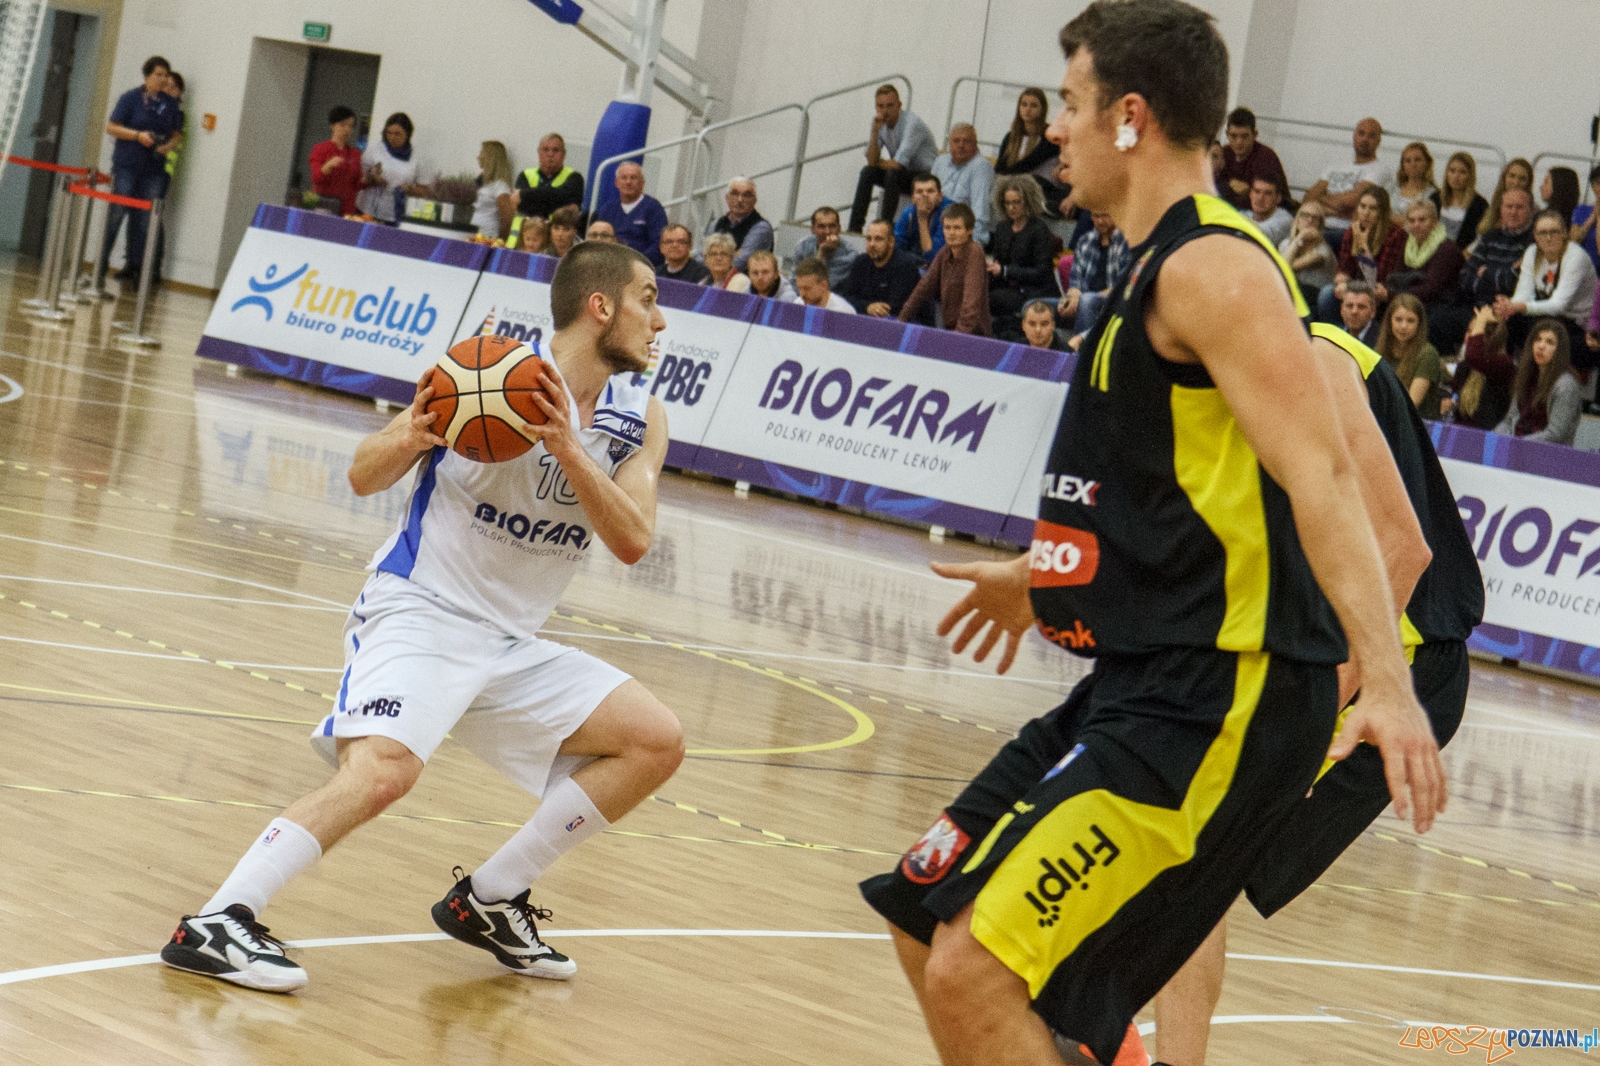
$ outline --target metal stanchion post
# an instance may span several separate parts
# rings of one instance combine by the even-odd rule
[[[69,275],[71,280],[68,297],[80,304],[92,304],[98,302],[98,296],[82,290],[79,273],[88,251],[89,236],[92,225],[92,215],[95,199],[88,196],[81,196],[83,203],[83,218],[76,256],[73,261]],[[92,188],[92,174],[86,183]]]
[[[160,341],[154,337],[145,335],[143,331],[145,311],[154,268],[155,250],[161,224],[163,200],[155,197],[151,202],[150,214],[147,230],[134,318],[128,333],[118,338],[116,342],[146,347],[159,347]]]
[[[52,274],[56,272],[59,264],[57,243],[62,222],[62,213],[65,207],[66,188],[68,177],[65,173],[56,173],[55,182],[45,240],[45,253],[41,271],[41,279],[38,296],[20,302],[23,307],[37,309],[49,307],[52,301],[49,292]]]
[[[76,263],[71,257],[80,242],[80,231],[86,224],[82,205],[78,201],[87,199],[71,193],[73,183],[69,182],[67,187],[68,203],[66,214],[65,236],[62,243],[62,251],[57,268],[57,307],[62,303],[75,304]]]

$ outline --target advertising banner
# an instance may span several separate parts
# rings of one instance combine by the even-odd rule
[[[651,392],[666,408],[671,440],[668,461],[673,466],[691,466],[749,329],[748,319],[757,301],[705,287],[667,280],[660,282],[660,306],[667,325],[654,344],[647,376],[652,379]],[[478,333],[505,335],[525,342],[542,356],[549,355],[547,341],[553,331],[548,288],[557,261],[516,251],[494,251],[467,307],[456,340]]]
[[[263,205],[243,238],[205,328],[198,354],[338,388],[404,402],[410,401],[417,378],[444,354],[465,310],[488,250],[482,246]]]

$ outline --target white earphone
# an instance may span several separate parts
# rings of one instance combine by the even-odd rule
[[[1139,139],[1138,131],[1131,124],[1123,123],[1118,126],[1117,133],[1114,143],[1115,147],[1120,151],[1126,152],[1136,145]]]

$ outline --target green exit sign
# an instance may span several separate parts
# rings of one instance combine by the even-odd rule
[[[303,25],[303,38],[308,41],[325,43],[329,41],[331,36],[331,24],[307,21]]]

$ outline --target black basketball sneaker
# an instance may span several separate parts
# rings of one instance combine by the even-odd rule
[[[530,890],[525,890],[513,899],[499,902],[484,902],[473,894],[470,876],[464,876],[458,866],[453,872],[458,879],[451,891],[431,909],[432,918],[438,927],[453,938],[490,952],[505,967],[525,975],[558,980],[569,979],[578,970],[575,962],[543,942],[538,936],[536,920],[549,920],[552,912],[529,905]]]
[[[283,943],[269,934],[267,928],[256,920],[253,912],[245,905],[235,904],[220,912],[197,916],[185,916],[159,955],[164,963],[177,969],[214,977],[252,989],[289,993],[306,985],[308,979],[305,971],[287,957]]]

